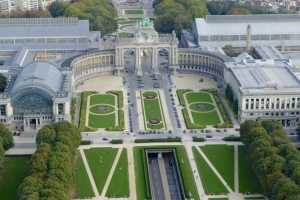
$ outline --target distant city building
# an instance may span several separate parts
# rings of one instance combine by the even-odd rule
[[[225,82],[231,86],[235,97],[238,101],[238,118],[240,122],[250,119],[258,120],[267,119],[280,120],[285,128],[295,128],[299,122],[300,112],[300,81],[293,71],[292,67],[288,63],[282,62],[277,62],[273,60],[254,60],[250,58],[240,62],[230,62],[226,63],[226,68],[224,76]]]
[[[25,48],[39,50],[51,49],[58,50],[84,50],[96,48],[100,47],[100,32],[91,32],[89,29],[89,20],[79,20],[76,18],[5,18],[0,19],[0,50],[16,50],[21,48]]]
[[[199,46],[218,47],[222,47],[226,45],[231,45],[234,47],[247,47],[247,45],[256,46],[266,45],[289,50],[300,50],[300,15],[288,15],[243,15],[245,16],[237,15],[209,15],[204,18],[197,18],[194,23],[193,32]]]
[[[13,11],[19,10],[22,11],[32,11],[43,10],[47,9],[48,6],[56,0],[0,0],[0,14],[4,15],[8,15]],[[68,0],[60,0],[63,1],[70,1]]]
[[[13,0],[0,0],[0,14],[7,14],[14,10],[15,10],[16,6],[16,2]]]

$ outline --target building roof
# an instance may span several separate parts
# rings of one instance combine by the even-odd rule
[[[296,14],[284,15],[272,14],[266,15],[209,15],[204,18],[197,18],[195,21],[198,35],[246,35],[247,31],[247,26],[250,25],[251,27],[251,34],[299,34],[300,30],[300,15]]]
[[[12,89],[12,93],[16,93],[20,92],[25,89],[30,88],[39,88],[51,94],[48,95],[54,95],[58,92],[60,91],[62,84],[63,80],[63,76],[62,74],[56,67],[49,63],[45,62],[34,62],[30,64],[24,67],[24,68],[18,76],[16,80]]]
[[[277,91],[277,93],[283,92],[300,91],[300,81],[287,65],[282,65],[284,64],[279,65],[273,64],[275,65],[260,65],[256,64],[248,65],[237,64],[236,66],[231,67],[231,71],[238,82],[242,91],[242,92],[253,93],[266,93]]]
[[[15,38],[46,37],[85,37],[90,35],[89,26],[89,20],[79,20],[76,18],[6,18],[4,19],[0,19],[0,38]]]

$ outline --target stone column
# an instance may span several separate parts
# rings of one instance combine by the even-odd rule
[[[159,74],[159,68],[158,57],[157,52],[158,54],[157,48],[154,47],[152,53],[152,63],[153,69],[155,74]]]
[[[141,76],[142,75],[141,62],[141,49],[140,48],[136,48],[136,67],[137,75]]]
[[[7,117],[11,117],[13,114],[13,109],[10,102],[6,104],[6,115]]]

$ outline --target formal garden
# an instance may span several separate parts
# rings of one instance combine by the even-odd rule
[[[124,118],[124,114],[123,91],[109,91],[109,92],[102,94],[94,92],[83,92],[81,96],[81,100],[80,117],[79,127],[81,131],[88,131],[86,132],[94,131],[98,129],[104,129],[108,131],[120,131],[124,130],[125,126]]]
[[[143,91],[145,92],[141,92],[141,101],[143,113],[144,123],[145,129],[155,130],[160,129],[165,129],[166,127],[165,119],[162,106],[159,92],[155,91]]]
[[[201,129],[207,126],[224,127],[228,127],[232,126],[230,121],[215,91],[204,91],[182,90],[177,90],[177,94],[180,104],[182,108],[182,113],[187,129]]]

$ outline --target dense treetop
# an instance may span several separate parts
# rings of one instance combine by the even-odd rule
[[[273,121],[264,121],[260,123],[258,122],[249,120],[243,123],[240,130],[242,140],[245,145],[254,170],[266,194],[271,200],[296,200],[300,199],[300,153],[290,141],[280,123]]]
[[[201,17],[207,15],[208,11],[207,12],[206,2],[203,0],[156,0],[153,5],[155,9],[156,18],[155,19],[155,27],[158,32],[171,33],[174,29],[178,34],[182,29],[186,29],[190,28],[193,22],[194,18]]]
[[[72,198],[73,175],[77,148],[79,146],[81,138],[80,133],[73,125],[68,122],[59,122],[59,123],[44,126],[39,132],[36,139],[37,145],[37,149],[31,159],[31,174],[25,178],[20,186],[18,195],[20,200],[36,200],[43,199],[68,200]]]
[[[70,16],[77,17],[80,19],[88,19],[90,22],[91,30],[97,30],[101,31],[102,35],[106,35],[106,34],[115,32],[117,29],[117,12],[114,6],[110,0],[77,0],[72,3],[58,2],[56,1],[49,6],[49,11],[53,17],[66,16]]]

